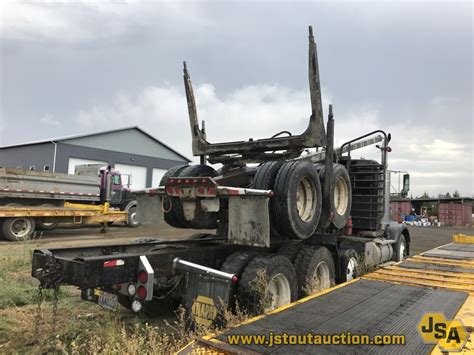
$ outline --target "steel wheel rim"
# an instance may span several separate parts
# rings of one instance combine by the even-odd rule
[[[348,262],[346,273],[346,280],[349,281],[355,278],[355,276],[354,275],[357,269],[357,260],[353,257],[351,257]]]
[[[327,263],[322,260],[317,266],[314,271],[312,279],[310,280],[311,284],[309,285],[312,293],[322,291],[326,289],[330,288],[331,284],[330,283],[330,276],[329,267]]]
[[[279,273],[272,277],[268,283],[266,290],[266,298],[269,302],[265,305],[265,312],[278,308],[291,302],[291,290],[289,282],[287,278],[283,274]]]
[[[399,261],[401,261],[405,259],[406,255],[406,247],[404,242],[402,240],[399,247]]]
[[[346,182],[343,177],[339,177],[336,182],[334,190],[334,201],[336,212],[337,214],[342,216],[346,213],[348,206],[348,188]]]
[[[25,239],[31,231],[32,225],[31,221],[27,218],[16,218],[11,222],[10,229],[11,233],[18,239]]]
[[[312,220],[315,211],[316,201],[316,197],[315,188],[313,182],[309,178],[305,176],[300,181],[298,185],[296,196],[296,205],[298,214],[302,221],[307,222]]]

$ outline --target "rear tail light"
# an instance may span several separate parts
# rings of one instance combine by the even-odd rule
[[[142,270],[141,270],[138,275],[138,280],[142,283],[144,284],[147,283],[148,279],[148,275],[146,271]]]
[[[143,286],[139,286],[137,292],[137,296],[142,299],[146,299],[147,295],[147,291],[145,287]]]

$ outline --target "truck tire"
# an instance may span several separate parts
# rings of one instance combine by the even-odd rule
[[[342,271],[341,276],[343,283],[354,279],[360,276],[360,268],[359,264],[361,261],[360,257],[354,249],[347,249],[342,253],[341,258],[341,269]]]
[[[286,257],[293,263],[296,257],[296,256],[302,247],[301,243],[286,243],[280,247],[277,252],[278,255],[281,255]]]
[[[333,164],[333,180],[332,193],[330,196],[330,205],[329,214],[328,216],[323,207],[320,220],[318,227],[318,229],[325,229],[331,226],[339,230],[345,227],[350,214],[352,199],[352,194],[349,174],[343,165],[339,164]],[[317,169],[319,173],[322,191],[324,191],[325,175],[325,168],[324,164],[318,164]]]
[[[178,220],[188,227],[196,229],[213,229],[217,228],[217,212],[204,212],[200,211],[199,205],[195,212],[199,213],[193,221],[187,221],[184,216],[183,206],[180,200],[178,199],[174,206],[173,210]],[[211,167],[207,165],[191,165],[182,170],[179,175],[181,177],[213,177],[217,176],[217,172]],[[196,200],[196,203],[199,204],[199,200]]]
[[[242,308],[251,314],[256,314],[262,312],[268,312],[274,309],[285,305],[297,300],[297,281],[294,266],[286,257],[279,255],[268,255],[266,256],[258,256],[251,260],[244,270],[241,277],[237,291],[237,298]]]
[[[13,217],[4,219],[2,226],[2,234],[5,239],[11,241],[24,241],[29,239],[33,236],[35,229],[35,222],[33,218],[23,217]]]
[[[173,212],[173,205],[180,199],[176,197],[171,197],[165,194],[162,202],[164,218],[165,222],[169,225],[176,228],[186,228],[186,226],[181,223],[177,218]],[[168,178],[179,176],[179,173],[189,165],[179,165],[171,168],[165,173],[160,182],[160,186],[163,186],[167,182]]]
[[[225,260],[220,269],[222,271],[227,273],[234,274],[240,279],[242,273],[244,269],[248,264],[252,258],[258,254],[256,252],[248,251],[238,251],[228,256]]]
[[[314,293],[322,291],[329,288],[335,284],[335,268],[333,258],[331,252],[325,247],[321,246],[319,247],[305,247],[300,250],[295,260],[295,265],[298,282],[298,292],[300,298],[308,296]]]
[[[408,253],[408,248],[406,240],[403,234],[401,234],[399,240],[396,244],[394,248],[393,256],[392,257],[392,261],[394,261],[398,262],[403,260],[407,257]]]
[[[270,162],[267,162],[259,166],[252,183],[251,187],[255,189],[268,190],[273,190],[276,177],[280,168],[284,162],[282,161],[274,161]],[[275,218],[273,212],[274,208],[274,199],[270,197],[269,204],[270,227],[270,231],[272,238],[282,239],[282,237],[275,226]]]
[[[283,164],[278,173],[275,180],[274,187],[273,207],[274,220],[279,233],[294,239],[308,239],[315,232],[320,218],[322,197],[319,177],[315,167],[312,163],[300,161],[288,161]]]
[[[137,208],[136,206],[132,206],[127,210],[128,214],[127,216],[127,220],[125,223],[126,226],[132,228],[138,227],[142,224],[138,221],[137,216]]]
[[[56,229],[59,223],[60,222],[45,222],[42,220],[37,220],[36,227],[37,231],[38,230],[44,231]],[[50,204],[41,204],[40,207],[57,207],[57,206]]]

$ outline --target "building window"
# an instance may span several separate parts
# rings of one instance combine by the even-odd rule
[[[22,169],[24,167],[20,166],[15,167],[18,169]]]
[[[44,165],[43,171],[50,171],[50,165]]]
[[[34,165],[30,165],[29,167],[29,171],[30,170],[34,171],[35,170],[35,166]]]

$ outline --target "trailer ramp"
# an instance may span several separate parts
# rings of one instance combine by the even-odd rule
[[[264,315],[252,318],[235,327],[217,334],[212,334],[197,340],[182,349],[178,354],[207,354],[211,353],[232,354],[263,353],[328,353],[335,354],[358,353],[418,354],[441,353],[441,349],[434,343],[426,343],[430,340],[421,336],[419,329],[423,316],[436,313],[448,320],[455,319],[462,321],[468,339],[462,349],[463,353],[474,353],[474,346],[469,336],[474,326],[474,237],[454,236],[452,243],[409,258],[400,263],[384,267],[363,277],[308,297]],[[371,340],[377,335],[405,335],[405,345],[337,345],[289,344],[277,345],[270,340],[271,334],[307,335],[321,335],[342,334],[359,334],[368,335]],[[258,344],[229,343],[238,335],[248,335],[265,336],[266,343]]]

